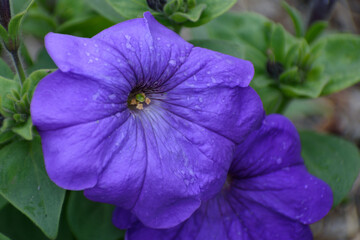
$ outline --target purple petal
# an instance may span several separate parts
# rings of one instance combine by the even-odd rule
[[[296,129],[290,121],[284,117],[280,115],[273,114],[266,117],[261,128],[257,131],[255,131],[241,144],[236,148],[235,159],[232,164],[231,171],[232,174],[245,178],[264,174],[295,165],[303,165],[303,161],[301,157],[301,148],[299,136]]]
[[[118,207],[114,209],[112,221],[115,226],[120,229],[125,229],[129,228],[134,225],[137,221],[137,218],[129,211]]]
[[[98,183],[94,188],[85,190],[85,195],[92,200],[110,203],[128,209],[132,209],[133,213],[146,225],[154,227],[171,227],[188,218],[200,206],[200,199],[209,198],[218,192],[224,183],[231,159],[234,144],[225,138],[194,123],[185,121],[175,115],[169,114],[159,105],[150,105],[148,110],[137,117],[137,128],[132,131],[140,133],[136,141],[130,141],[136,146],[124,146],[121,150],[114,153],[100,176]],[[113,139],[108,142],[108,152],[112,152],[112,142],[116,141],[116,133]],[[125,176],[131,179],[126,181]]]
[[[304,224],[311,224],[321,219],[327,214],[331,207],[333,202],[331,189],[326,183],[309,174],[304,166],[294,166],[289,168],[285,168],[268,174],[249,178],[243,178],[238,181],[234,181],[233,185],[234,189],[234,194],[239,198],[248,200],[254,202],[294,220],[298,221]]]
[[[113,45],[117,52],[121,54],[125,63],[127,63],[136,75],[138,84],[161,86],[166,82],[175,80],[171,78],[188,57],[193,47],[193,45],[185,41],[177,34],[157,22],[149,12],[145,12],[144,18],[134,19],[120,23],[97,34],[94,39]]]
[[[194,88],[180,89],[176,88],[168,94],[166,99],[162,100],[166,103],[164,106],[167,110],[185,121],[193,122],[218,134],[236,143],[242,142],[250,132],[260,127],[264,115],[264,111],[259,97],[254,90],[249,87],[243,88],[236,87],[232,88],[228,87],[213,87],[204,89],[195,87]]]
[[[58,129],[84,123],[94,122],[120,113],[129,114],[126,103],[127,95],[125,98],[120,94],[115,96],[113,89],[107,88],[93,81],[74,75],[67,74],[60,71],[56,71],[41,80],[36,89],[31,104],[31,114],[34,125],[41,131]]]
[[[201,208],[194,213],[187,221],[173,228],[167,229],[154,229],[148,228],[139,223],[135,225],[126,232],[126,240],[140,240],[144,239],[155,240],[202,240],[206,239],[219,240],[256,240],[260,239],[267,240],[272,240],[276,239],[281,240],[312,240],[312,235],[309,227],[300,223],[291,220],[262,206],[230,197],[225,198],[219,194],[219,196],[202,204]]]
[[[271,115],[266,118],[262,127],[253,133],[244,143],[239,146],[238,151],[241,155],[235,158],[231,168],[229,178],[223,188],[214,198],[202,202],[201,207],[185,222],[173,228],[167,229],[151,229],[139,222],[131,227],[127,233],[127,240],[150,239],[164,240],[187,239],[193,239],[197,240],[208,239],[220,240],[225,239],[258,239],[271,240],[275,239],[284,240],[312,240],[312,234],[307,224],[313,223],[325,216],[332,206],[332,194],[328,185],[307,172],[300,155],[300,143],[296,130],[287,119],[279,115]],[[271,162],[273,156],[279,156],[283,158],[281,162]],[[270,157],[267,161],[260,159],[264,157]],[[246,172],[246,166],[250,169]]]

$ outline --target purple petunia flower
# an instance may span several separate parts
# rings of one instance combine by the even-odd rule
[[[235,158],[232,163],[227,180],[221,191],[212,199],[202,202],[201,207],[185,222],[173,228],[167,229],[154,229],[148,228],[137,222],[127,232],[127,240],[211,240],[312,240],[312,234],[308,225],[319,220],[327,214],[332,205],[332,193],[328,185],[307,172],[300,154],[300,141],[296,130],[290,121],[280,115],[270,115],[264,121],[261,129],[252,133],[246,141],[237,147]],[[114,214],[113,223],[121,228],[134,222],[133,218],[125,219],[126,215],[121,215],[122,211],[118,208]]]
[[[50,33],[45,38],[46,50],[60,69],[41,80],[37,87],[31,105],[32,120],[41,135],[46,168],[49,176],[60,187],[72,190],[84,190],[85,196],[92,200],[116,205],[133,213],[147,226],[161,228],[174,226],[186,219],[200,206],[201,201],[212,197],[221,189],[231,162],[235,145],[239,143],[252,131],[260,126],[263,118],[263,108],[258,95],[248,86],[255,71],[250,62],[194,46],[182,39],[176,34],[160,24],[147,12],[144,17],[123,22],[103,31],[90,39]]]

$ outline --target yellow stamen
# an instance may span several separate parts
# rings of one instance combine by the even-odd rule
[[[137,102],[135,98],[133,98],[132,100],[131,98],[130,105],[137,105]]]
[[[145,102],[148,106],[149,105],[151,101],[148,97],[147,99],[146,97]]]
[[[136,107],[137,109],[142,110],[143,108],[143,104],[142,103],[138,103]]]

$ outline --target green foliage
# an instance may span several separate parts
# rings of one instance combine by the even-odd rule
[[[315,41],[323,32],[327,27],[328,25],[329,24],[325,21],[318,21],[316,22],[310,26],[310,27],[307,31],[305,35],[305,38],[306,40],[309,44]]]
[[[4,137],[7,137],[6,140],[12,137],[6,132],[11,131],[17,134],[23,138],[27,140],[32,140],[33,136],[33,127],[32,122],[30,118],[30,104],[34,90],[39,81],[49,73],[52,72],[49,70],[39,70],[32,73],[25,81],[22,87],[14,80],[7,79],[0,77],[0,84],[1,88],[0,93],[0,111],[1,115],[5,118],[1,127],[0,132],[0,143],[4,141]]]
[[[360,38],[354,35],[346,34],[337,34],[325,36],[320,36],[328,24],[321,21],[313,24],[304,35],[304,27],[300,24],[301,20],[297,11],[284,3],[285,8],[293,18],[299,38],[294,37],[280,25],[273,22],[258,14],[252,13],[227,13],[203,27],[194,31],[195,39],[198,31],[202,37],[230,41],[239,44],[233,47],[235,52],[240,51],[245,53],[240,57],[253,62],[255,69],[255,76],[251,84],[263,99],[265,109],[268,114],[280,109],[274,106],[281,106],[282,99],[301,98],[313,98],[339,91],[360,81]],[[223,51],[222,49],[215,49],[212,44],[207,47],[214,50]]]
[[[359,173],[360,167],[360,158],[359,151],[355,145],[350,142],[334,136],[321,134],[309,131],[301,131],[300,135],[302,146],[302,155],[305,161],[305,163],[310,173],[320,178],[329,184],[333,191],[334,197],[334,206],[338,205],[347,195],[351,189],[352,186]]]
[[[111,5],[113,9],[119,13],[122,16],[127,19],[142,17],[143,13],[150,10],[146,2],[146,0],[107,0],[107,2]]]
[[[0,213],[0,231],[11,239],[14,240],[27,240],[31,239],[42,240],[46,240],[50,239],[45,236],[29,219],[15,208],[9,204],[1,210]]]
[[[335,35],[330,35],[318,40],[315,46],[324,45],[322,49],[321,54],[317,60],[317,64],[323,65],[324,69],[324,75],[329,78],[329,82],[322,91],[321,95],[325,95],[333,93],[342,90],[359,82],[360,82],[360,37],[355,35],[345,34],[333,34]]]
[[[64,198],[65,191],[57,187],[48,177],[45,170],[40,140],[38,137],[32,141],[15,141],[5,146],[0,149],[0,162],[1,166],[0,171],[0,194],[14,206],[28,217],[43,231],[46,236],[53,239],[57,236],[60,214]]]
[[[17,1],[11,1],[12,5],[12,16],[9,22],[8,29],[8,31],[0,25],[0,36],[3,40],[6,47],[8,49],[12,51],[16,51],[19,48],[20,44],[20,37],[19,39],[20,27],[21,23],[29,8],[33,2],[33,0],[26,1],[21,0]]]
[[[164,7],[163,12],[156,12],[148,7],[146,0],[107,0],[108,2],[119,14],[128,19],[142,17],[144,12],[149,11],[163,23],[176,29],[180,26],[193,27],[202,25],[219,16],[231,8],[236,2],[236,0],[200,0],[194,1],[172,0],[168,1]]]
[[[8,203],[0,194],[0,210]]]
[[[301,15],[296,9],[292,7],[284,1],[282,3],[282,7],[284,8],[291,18],[294,25],[295,33],[296,33],[296,37],[303,37],[304,35],[305,29],[303,21],[301,17]]]
[[[0,240],[9,240],[11,239],[7,237],[1,233],[0,234]]]
[[[124,232],[116,228],[111,222],[114,206],[105,204],[96,203],[89,200],[84,197],[82,192],[71,192],[68,204],[67,211],[67,218],[71,229],[78,240],[118,240],[124,236]]]
[[[0,76],[5,78],[12,79],[14,76],[14,74],[10,68],[5,62],[5,61],[0,58],[0,71],[1,75]]]
[[[103,0],[85,0],[93,10],[97,11],[100,15],[115,23],[121,22],[125,20],[122,16],[117,13],[109,4],[109,3]]]

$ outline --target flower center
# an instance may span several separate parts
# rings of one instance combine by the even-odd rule
[[[146,94],[142,92],[138,92],[136,93],[130,93],[128,100],[128,106],[130,109],[134,109],[143,110],[144,108],[144,106],[149,105],[151,102],[150,98],[146,97]]]
[[[224,184],[223,189],[223,190],[227,191],[230,190],[232,182],[233,182],[233,177],[229,174],[228,173],[227,178]]]

